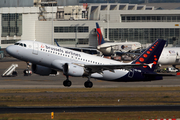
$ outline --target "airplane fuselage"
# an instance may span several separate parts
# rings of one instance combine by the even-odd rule
[[[164,48],[160,57],[158,63],[164,65],[180,65],[180,47],[167,47],[165,48]]]
[[[137,42],[112,42],[114,43],[106,42],[108,43],[104,43],[102,44],[97,46],[97,49],[103,53],[103,55],[110,55],[115,54],[116,51],[120,51],[127,52],[129,50],[135,50],[139,48],[141,48],[141,44]]]
[[[78,65],[83,67],[83,64],[90,65],[112,65],[114,64],[119,65],[124,64],[124,63],[117,61],[104,58],[76,51],[60,47],[54,46],[47,44],[39,42],[33,41],[20,41],[15,45],[9,46],[7,49],[12,56],[24,61],[33,63],[34,64],[41,65],[50,68],[58,70],[63,71],[63,66],[65,63],[74,64]],[[106,70],[105,70],[101,73],[95,73],[91,74],[91,77],[94,78],[103,80],[118,81],[141,81],[146,79],[144,78],[146,77],[142,75],[142,72],[147,72],[147,71],[139,69],[131,69],[130,71],[123,69],[116,69],[112,71]],[[74,70],[73,72],[75,73],[79,70]],[[12,55],[10,51],[14,51]],[[163,78],[158,78],[160,79],[162,79]],[[157,78],[153,78],[156,79],[158,79]]]

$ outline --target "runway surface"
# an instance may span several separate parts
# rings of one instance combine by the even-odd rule
[[[19,65],[20,66],[16,69],[18,73],[18,76],[14,77],[0,77],[0,89],[13,89],[32,88],[64,88],[63,83],[63,82],[66,78],[60,71],[60,74],[56,76],[40,76],[36,74],[32,74],[32,76],[24,76],[23,74],[23,70],[26,69],[26,63],[13,58],[8,59],[7,57],[6,59],[4,59],[0,60],[0,74],[2,75],[5,70],[6,69],[13,63],[15,63]],[[98,80],[92,79],[90,80],[94,83],[93,87],[101,88],[118,87],[163,87],[171,87],[180,86],[180,76],[173,76],[169,77],[164,77],[164,80],[157,81],[137,82],[111,82]],[[84,83],[87,79],[88,78],[76,77],[72,77],[68,78],[72,81],[72,86],[70,87],[77,88],[84,88]]]
[[[31,75],[33,76],[24,76],[23,74],[23,70],[26,69],[26,63],[15,59],[9,58],[11,59],[6,59],[0,60],[0,74],[2,75],[6,68],[7,69],[12,63],[16,63],[20,66],[16,69],[18,73],[18,77],[0,77],[0,89],[30,89],[37,88],[35,89],[42,88],[64,88],[63,83],[63,81],[67,78],[61,74],[63,73],[61,73],[56,76],[41,76],[34,74]],[[172,106],[167,105],[163,106],[164,105],[160,106],[85,106],[63,107],[0,107],[0,114],[7,113],[41,113],[60,112],[115,112],[136,111],[180,111],[180,105]],[[110,82],[92,79],[91,80],[93,83],[95,88],[105,88],[126,87],[173,87],[180,86],[180,76],[173,76],[171,77],[164,77],[164,80],[157,81],[139,82]],[[75,77],[71,77],[69,78],[72,82],[72,88],[84,88],[84,83],[87,79],[88,78]]]
[[[83,106],[65,107],[1,107],[0,110],[0,114],[7,113],[47,113],[54,112],[58,113],[65,112],[124,112],[141,111],[180,111],[180,105],[172,106],[169,105],[165,106]]]

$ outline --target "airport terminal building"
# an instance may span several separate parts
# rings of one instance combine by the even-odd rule
[[[23,0],[20,5],[20,0],[16,0],[18,4],[8,4],[8,1],[7,2],[1,1],[0,4],[0,34],[1,32],[0,40],[0,44],[1,48],[5,48],[10,45],[20,40],[34,40],[51,44],[55,44],[55,39],[61,46],[78,47],[96,46],[99,44],[97,42],[96,27],[95,23],[98,22],[100,26],[104,36],[105,40],[121,42],[119,41],[130,41],[139,42],[146,46],[154,41],[159,38],[168,40],[168,44],[180,44],[180,22],[180,9],[158,9],[153,6],[138,4],[114,3],[89,3],[87,4],[75,2],[73,3],[67,1],[59,0],[50,2],[48,1],[44,2],[41,0]]]

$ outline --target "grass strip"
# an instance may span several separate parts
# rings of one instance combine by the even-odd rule
[[[80,88],[75,88],[53,89],[36,89],[6,90],[7,91],[1,90],[0,95],[0,106],[93,106],[114,105],[179,105],[180,103],[180,92],[179,87],[164,87],[153,88],[155,87],[151,88],[96,88],[92,89]],[[4,91],[5,93],[2,92]]]
[[[150,112],[144,111],[140,111],[142,112],[107,112],[109,113],[103,112],[91,112],[85,113],[87,112],[79,113],[54,113],[54,120],[135,120],[152,119],[156,119],[165,118],[163,119],[170,118],[180,118],[180,112],[178,111],[154,111]],[[3,120],[39,120],[50,120],[51,118],[51,113],[41,114],[34,114],[31,113],[27,114],[0,114],[0,118]]]

